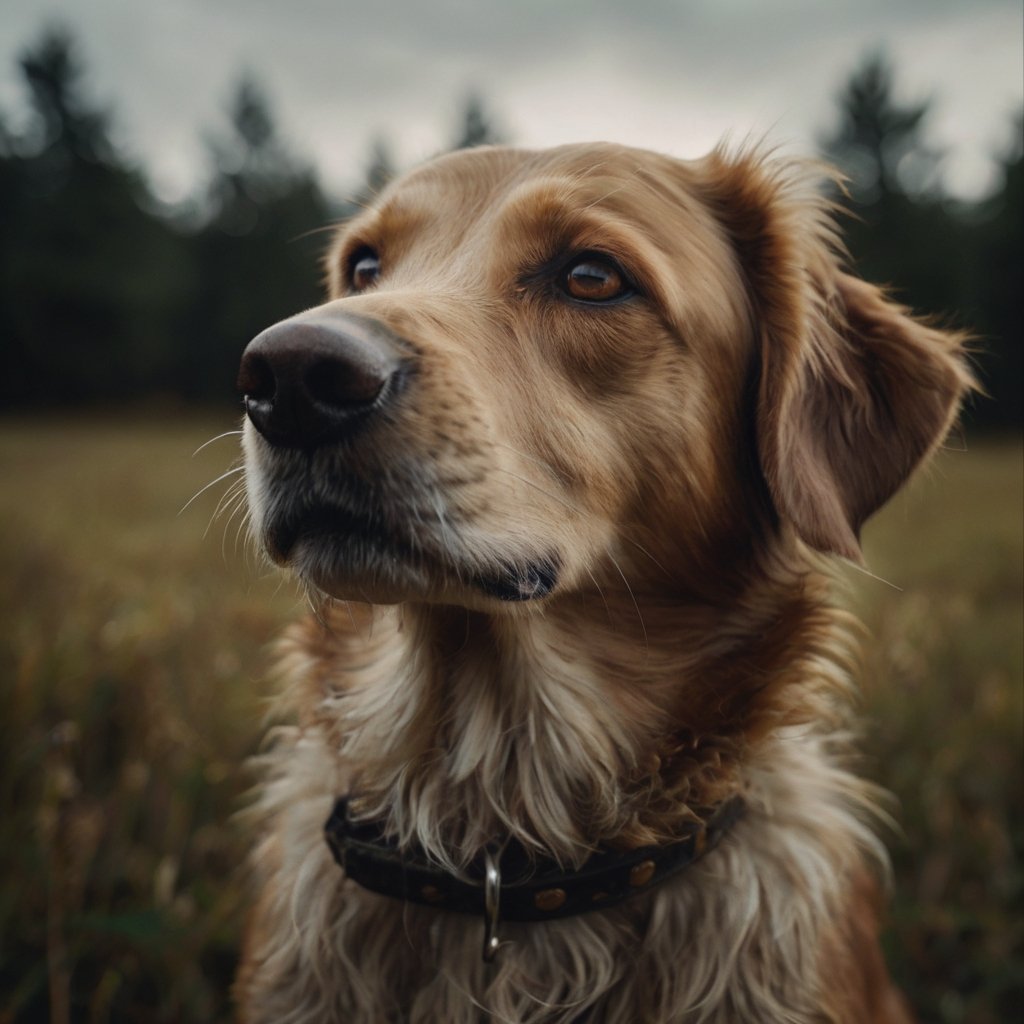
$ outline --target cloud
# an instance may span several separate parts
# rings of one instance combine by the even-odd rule
[[[866,49],[884,44],[895,58],[900,82],[914,95],[936,94],[935,132],[953,151],[954,179],[963,190],[983,188],[992,164],[988,158],[1021,96],[1021,8],[1014,0],[884,0],[826,4],[813,0],[775,0],[770,6],[751,0],[517,0],[441,0],[340,4],[335,0],[307,0],[286,5],[274,0],[175,0],[129,5],[117,0],[5,0],[4,38],[0,39],[0,106],[11,111],[21,101],[12,68],[14,52],[36,35],[46,16],[61,15],[79,33],[98,94],[114,106],[123,136],[145,159],[165,192],[190,189],[205,172],[204,135],[222,126],[230,92],[242,69],[251,69],[265,82],[288,142],[322,168],[327,186],[340,189],[358,179],[375,134],[389,136],[404,163],[425,157],[451,141],[467,91],[479,88],[515,141],[531,146],[600,136],[687,155],[706,148],[723,134],[787,137],[808,149],[831,116],[835,91]]]

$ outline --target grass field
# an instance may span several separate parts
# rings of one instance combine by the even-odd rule
[[[231,818],[249,782],[241,766],[260,741],[267,643],[302,604],[292,588],[247,559],[229,521],[207,526],[226,480],[177,514],[192,495],[233,463],[236,438],[220,439],[192,458],[197,445],[232,425],[164,416],[159,420],[0,422],[0,688],[0,1021],[203,1022],[228,1018],[230,982],[244,908],[240,870],[248,840]],[[895,792],[904,835],[888,837],[895,867],[895,897],[887,943],[892,967],[926,1022],[989,1024],[1015,1019],[1024,995],[1022,821],[1022,450],[1018,444],[988,442],[942,455],[936,468],[890,506],[865,533],[870,569],[901,589],[851,573],[854,601],[872,636],[864,666],[865,770]]]

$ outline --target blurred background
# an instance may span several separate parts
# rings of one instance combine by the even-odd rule
[[[901,830],[887,836],[896,871],[887,945],[891,967],[925,1021],[979,1024],[1015,1019],[1024,998],[1022,614],[1022,298],[1024,278],[1024,10],[1019,0],[865,0],[822,5],[811,0],[652,0],[625,5],[607,0],[353,3],[251,0],[5,0],[0,22],[0,863],[0,1021],[207,1021],[225,1019],[244,908],[245,831],[233,819],[252,780],[243,765],[261,741],[270,640],[303,608],[299,596],[244,551],[237,464],[235,373],[243,344],[271,322],[320,301],[319,259],[329,232],[396,173],[444,150],[493,142],[535,146],[604,138],[696,158],[721,140],[764,139],[787,152],[824,156],[850,175],[846,236],[856,268],[922,312],[974,331],[984,389],[935,467],[878,517],[865,536],[870,568],[900,589],[851,578],[852,598],[872,634],[864,665],[865,771],[896,793]]]

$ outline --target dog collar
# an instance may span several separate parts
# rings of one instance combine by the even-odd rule
[[[484,960],[492,960],[498,945],[497,932],[499,921],[541,921],[568,917],[613,906],[672,877],[713,848],[744,811],[743,799],[736,795],[719,805],[704,822],[687,823],[681,835],[670,843],[620,851],[599,848],[576,870],[565,870],[552,859],[532,858],[522,845],[511,841],[500,851],[487,851],[467,868],[464,876],[457,876],[432,862],[421,849],[402,849],[385,835],[381,821],[364,821],[351,816],[348,797],[338,799],[325,826],[325,837],[334,857],[349,878],[375,893],[440,909],[484,916],[485,926]]]

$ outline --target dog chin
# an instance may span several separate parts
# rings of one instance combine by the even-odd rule
[[[423,568],[395,554],[373,549],[364,542],[348,537],[317,537],[299,538],[291,547],[286,556],[271,556],[281,566],[291,570],[298,578],[331,598],[377,604],[396,604],[407,600],[428,599],[437,589],[437,584]]]
[[[407,601],[428,601],[484,609],[538,601],[550,596],[557,587],[559,574],[558,562],[551,557],[502,562],[486,569],[444,571],[419,558],[414,562],[397,553],[378,549],[354,538],[318,536],[298,539],[285,556],[271,554],[275,561],[293,571],[298,577],[332,598],[376,604],[395,604]]]
[[[264,521],[262,533],[265,549],[273,561],[332,598],[388,605],[405,601],[430,601],[479,608],[534,602],[550,596],[559,583],[561,562],[556,553],[503,555],[458,553],[452,550],[433,550],[426,537],[414,542],[370,516],[359,516],[331,505],[315,506],[281,511]]]

